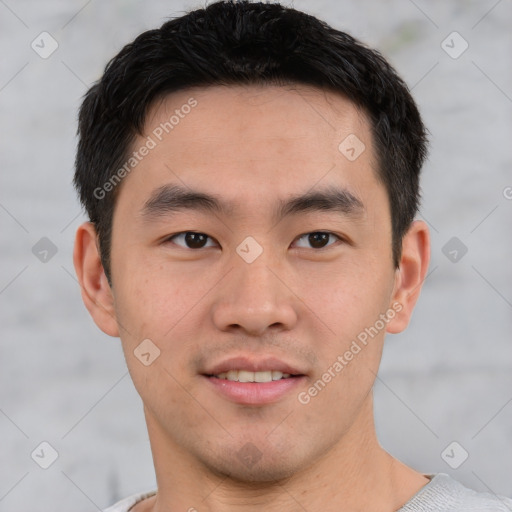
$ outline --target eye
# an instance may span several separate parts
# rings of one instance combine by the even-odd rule
[[[307,244],[308,242],[312,247],[316,249],[321,249],[328,246],[333,245],[327,243],[331,236],[335,237],[342,242],[342,239],[337,235],[333,233],[329,232],[311,232],[305,234],[301,236],[296,240],[300,241],[305,239]]]
[[[172,236],[166,239],[165,242],[171,242],[176,243],[175,240],[181,240],[186,245],[176,244],[181,247],[191,249],[201,249],[205,247],[211,247],[215,245],[206,246],[206,241],[210,238],[207,234],[202,233],[187,231]]]
[[[165,242],[171,242],[183,248],[196,250],[215,246],[213,239],[204,233],[189,231],[178,233],[166,239]],[[297,240],[299,242],[305,240],[309,244],[309,247],[303,245],[302,248],[322,249],[334,244],[328,243],[330,237],[335,237],[340,241],[344,241],[337,235],[330,232],[312,232],[301,235]],[[208,239],[212,240],[212,245],[207,245]],[[176,241],[181,239],[181,244]]]

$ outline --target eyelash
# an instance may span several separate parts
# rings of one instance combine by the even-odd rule
[[[170,242],[174,244],[173,239],[187,234],[192,233],[200,235],[205,235],[208,239],[213,240],[213,238],[209,236],[204,233],[192,231],[183,231],[166,238],[163,242],[166,243]],[[346,241],[341,237],[333,232],[327,231],[313,231],[311,232],[305,233],[299,236],[296,240],[300,240],[305,237],[312,234],[323,234],[330,235],[337,238],[341,242]],[[329,244],[325,246],[318,249],[314,248],[310,248],[317,252],[325,250],[335,244]],[[188,249],[192,251],[197,251],[208,248],[210,247],[202,247],[198,249],[195,249],[188,247],[177,246],[183,249]]]

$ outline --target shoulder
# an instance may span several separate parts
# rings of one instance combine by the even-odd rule
[[[132,495],[119,501],[107,508],[102,511],[104,512],[127,512],[138,503],[156,494],[156,490],[151,490],[153,491],[149,491]]]
[[[432,475],[426,475],[432,480],[421,489],[401,508],[396,512],[457,512],[462,511],[466,512],[512,512],[512,499],[502,496],[485,492],[478,492],[465,486],[445,473],[439,473]]]

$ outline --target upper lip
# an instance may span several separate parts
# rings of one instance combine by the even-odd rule
[[[293,375],[304,375],[304,372],[295,366],[273,357],[267,357],[260,359],[258,359],[240,356],[227,359],[213,366],[204,373],[206,375],[216,375],[233,370],[243,370],[255,372],[268,371],[274,370]]]

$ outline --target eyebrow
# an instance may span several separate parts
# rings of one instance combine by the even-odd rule
[[[218,214],[228,217],[233,216],[236,210],[236,205],[232,202],[225,202],[217,196],[188,188],[175,184],[168,184],[155,189],[145,203],[140,212],[142,219],[147,222],[182,211],[196,211],[208,214]],[[347,189],[330,186],[319,190],[311,191],[285,199],[280,199],[277,203],[273,216],[273,221],[278,222],[286,217],[311,212],[318,212],[322,211],[340,213],[346,216],[357,218],[362,216],[365,211],[364,203]]]

